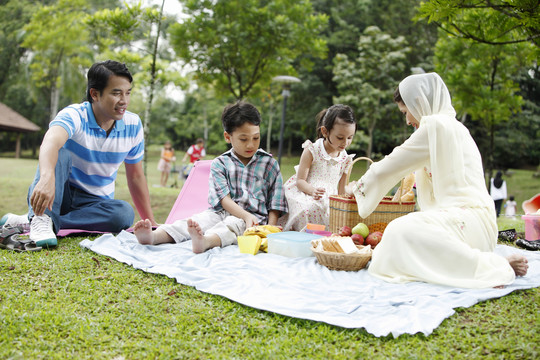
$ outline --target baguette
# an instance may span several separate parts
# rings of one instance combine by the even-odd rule
[[[414,194],[413,190],[412,190],[415,183],[415,175],[416,174],[412,173],[405,177],[402,183],[402,186],[399,187],[394,196],[392,200],[393,202],[397,202],[401,200],[402,202],[409,201],[413,201],[414,199]],[[411,197],[412,194],[412,199]]]

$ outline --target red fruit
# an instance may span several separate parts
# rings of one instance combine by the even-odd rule
[[[374,248],[378,245],[382,238],[382,232],[378,231],[377,231],[369,234],[365,240],[365,244],[368,245],[369,245],[373,248]]]
[[[340,228],[339,233],[340,236],[351,236],[352,234],[351,228],[347,226],[344,226]]]
[[[355,245],[363,245],[364,243],[364,239],[361,234],[353,234],[351,237]]]

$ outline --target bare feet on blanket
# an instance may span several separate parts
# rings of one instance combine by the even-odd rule
[[[202,253],[211,248],[221,245],[221,241],[219,237],[214,234],[207,236],[205,236],[199,224],[195,221],[190,219],[187,220],[188,230],[192,240],[192,249],[194,253]]]
[[[136,223],[133,228],[136,237],[140,244],[147,245],[154,245],[154,235],[152,229],[152,225],[151,220],[147,219],[145,220],[141,220]]]
[[[510,255],[506,258],[513,269],[517,277],[518,276],[524,276],[527,274],[528,268],[528,263],[527,259],[523,256],[515,254]]]

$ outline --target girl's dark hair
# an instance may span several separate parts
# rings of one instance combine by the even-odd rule
[[[92,65],[88,71],[87,76],[88,80],[86,96],[87,100],[92,104],[93,100],[90,94],[90,89],[95,89],[101,93],[107,86],[110,76],[114,75],[127,78],[131,84],[133,80],[132,75],[125,64],[111,60],[106,60],[108,61],[99,62]]]
[[[338,104],[331,106],[327,109],[325,109],[318,113],[316,117],[317,123],[317,137],[322,139],[323,135],[321,129],[324,126],[329,133],[331,131],[338,118],[343,122],[349,124],[355,124],[355,131],[356,133],[357,126],[353,111],[349,106],[341,104]]]
[[[399,90],[399,86],[398,86],[395,91],[393,97],[393,99],[395,103],[404,103]]]
[[[223,128],[227,133],[231,134],[239,127],[248,122],[254,125],[259,126],[261,122],[261,116],[259,112],[255,106],[249,103],[241,101],[236,102],[238,103],[227,105],[224,109],[221,117]]]

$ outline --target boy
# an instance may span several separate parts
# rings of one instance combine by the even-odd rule
[[[242,235],[246,228],[259,224],[268,224],[275,225],[280,214],[287,212],[287,205],[284,196],[282,178],[277,161],[271,155],[260,149],[260,127],[261,117],[259,111],[252,105],[241,101],[235,104],[226,106],[222,114],[222,120],[225,141],[233,147],[213,161],[211,167],[209,194],[209,203],[213,207],[186,220],[179,220],[172,224],[165,224],[152,232],[150,220],[141,220],[134,225],[134,232],[140,244],[156,245],[164,243],[178,243],[191,239],[193,252],[200,253],[217,246],[223,247],[237,243],[237,236]]]
[[[154,224],[146,178],[143,171],[142,162],[144,151],[144,143],[142,123],[138,115],[127,111],[132,87],[132,77],[126,65],[112,60],[94,63],[88,71],[87,102],[71,105],[63,109],[50,124],[40,147],[39,164],[34,180],[28,191],[29,213],[24,215],[6,214],[0,221],[0,226],[7,225],[30,224],[30,240],[41,246],[51,247],[57,245],[56,233],[61,229],[80,229],[113,232],[118,232],[131,226],[134,220],[134,211],[130,204],[125,201],[114,199],[115,180],[119,166],[124,162],[129,190],[134,203],[142,219],[148,219]]]

